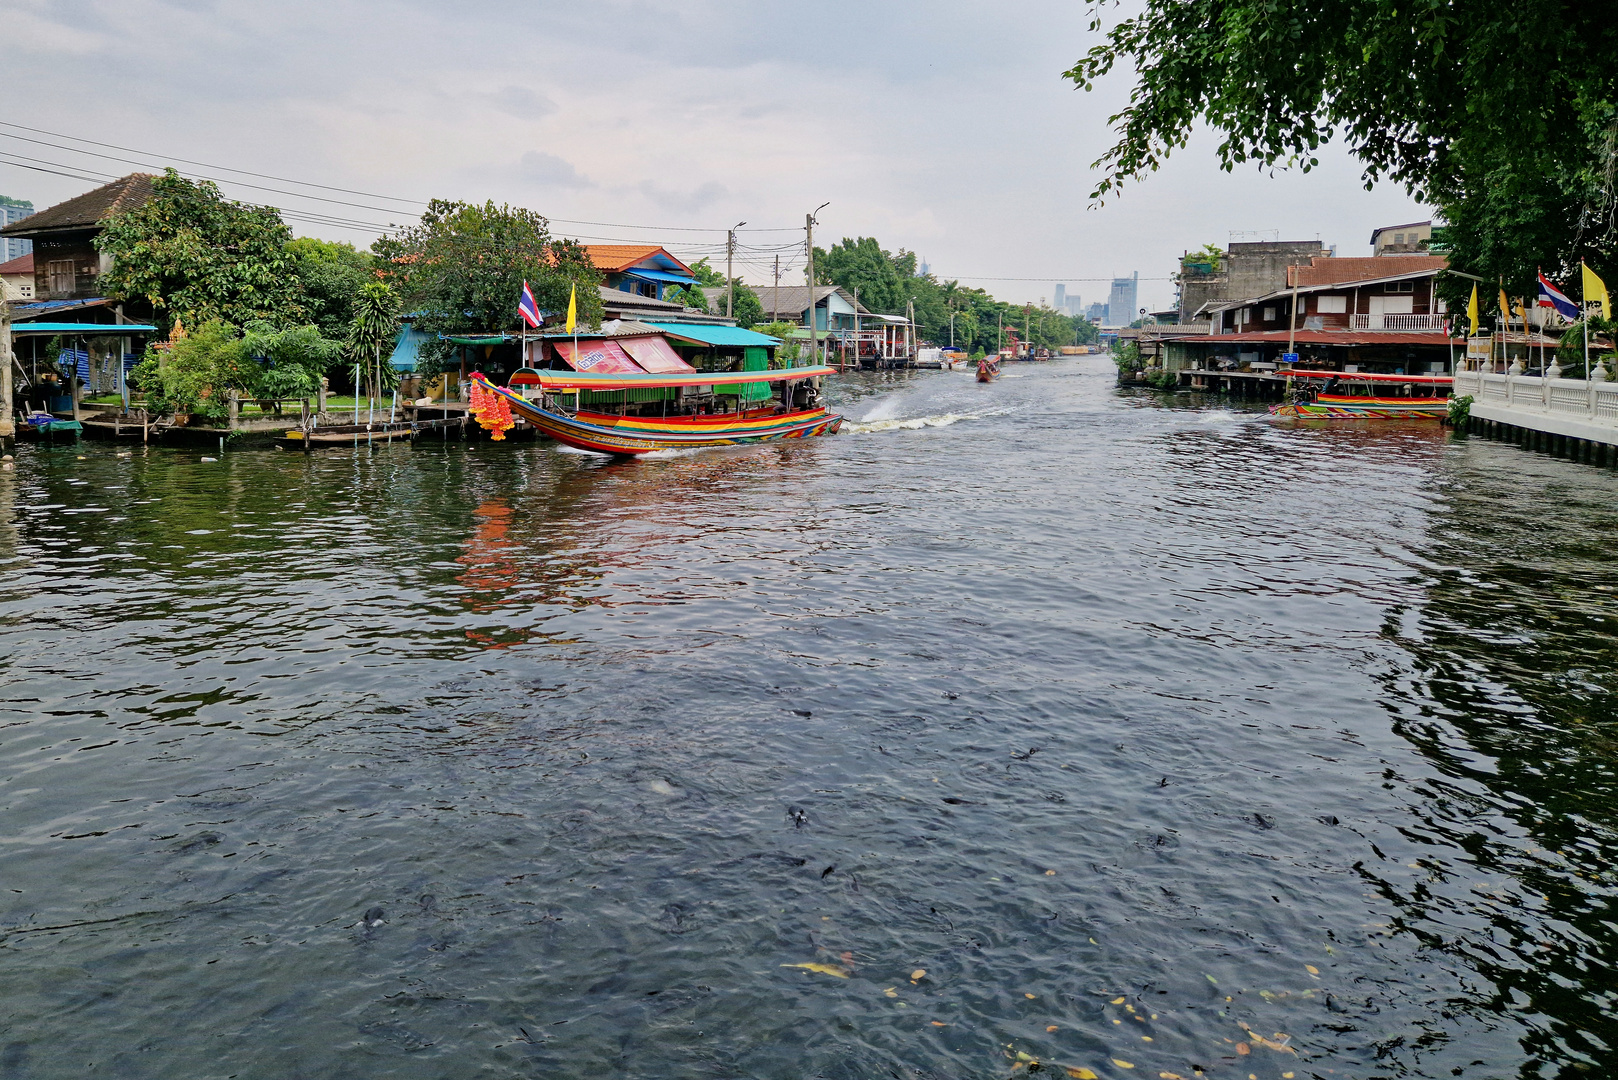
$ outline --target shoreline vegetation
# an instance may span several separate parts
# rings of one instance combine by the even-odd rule
[[[294,236],[275,208],[228,201],[211,181],[191,181],[171,169],[153,180],[151,200],[109,219],[94,244],[113,264],[102,280],[104,294],[148,319],[159,331],[129,375],[129,385],[154,411],[223,420],[232,396],[247,410],[260,399],[314,397],[327,385],[329,401],[387,397],[400,382],[387,360],[406,314],[421,339],[415,375],[428,379],[455,366],[456,354],[449,337],[519,331],[517,299],[526,283],[542,312],[560,313],[576,297],[578,324],[596,329],[603,319],[602,273],[577,241],[552,235],[547,217],[521,207],[433,200],[417,223],[362,250],[350,244]],[[815,250],[816,281],[856,291],[867,310],[884,315],[914,314],[918,339],[980,355],[1000,348],[1004,331],[1026,332],[1035,348],[1092,343],[1100,337],[1095,325],[1051,308],[1000,302],[985,291],[920,273],[914,252],[889,252],[874,238],[860,237]],[[703,286],[724,285],[726,280],[703,259],[692,265],[699,286],[672,290],[669,299],[709,313]],[[736,322],[745,329],[765,324],[758,291],[736,280]],[[785,332],[796,323],[764,325]]]

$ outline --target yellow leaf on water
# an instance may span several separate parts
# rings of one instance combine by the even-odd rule
[[[910,976],[912,981],[918,981],[926,975],[925,969],[918,969],[913,970]]]
[[[1089,1069],[1081,1067],[1068,1067],[1066,1071],[1073,1080],[1099,1080],[1098,1075]]]
[[[1032,999],[1036,998],[1034,994],[1025,992],[1025,998]]]
[[[1282,1074],[1283,1080],[1292,1080],[1295,1075],[1293,1072],[1285,1072]]]
[[[1319,975],[1319,969],[1313,965],[1305,965],[1306,969],[1311,975]]]
[[[1163,1080],[1184,1080],[1179,1074],[1164,1071],[1159,1074],[1160,1078]]]
[[[850,974],[845,970],[834,965],[816,963],[782,964],[781,967],[788,968],[797,968],[847,979]]]
[[[1048,870],[1044,872],[1046,876],[1055,876],[1056,872],[1055,870]]]
[[[1023,1051],[1017,1051],[1017,1058],[1022,1061],[1029,1062],[1036,1060],[1032,1055],[1030,1055]]]
[[[1113,999],[1111,1003],[1116,1005],[1125,1003],[1125,998],[1121,996]]]
[[[898,996],[896,988],[891,987],[885,989],[882,993],[891,998],[897,998]]]
[[[1245,1042],[1236,1043],[1236,1050],[1239,1055],[1247,1055],[1251,1053],[1251,1047]]]
[[[939,1026],[937,1027],[949,1026],[943,1022],[931,1021],[932,1026]]]
[[[1049,1025],[1046,1029],[1048,1033],[1056,1032],[1059,1028],[1055,1025]]]
[[[1113,1057],[1112,1062],[1118,1067],[1126,1069],[1132,1069],[1135,1067],[1133,1063],[1127,1062]]]

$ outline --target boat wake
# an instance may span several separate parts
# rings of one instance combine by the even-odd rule
[[[903,419],[889,418],[862,421],[845,421],[841,430],[846,433],[858,434],[896,430],[916,430],[924,428],[948,426],[960,421],[980,419],[982,414],[966,414],[947,413],[938,415]]]

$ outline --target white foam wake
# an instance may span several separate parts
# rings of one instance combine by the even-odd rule
[[[979,419],[979,414],[963,414],[948,413],[939,415],[900,419],[881,419],[858,422],[845,422],[841,431],[849,433],[867,433],[896,430],[916,430],[924,428],[948,426],[962,420]]]

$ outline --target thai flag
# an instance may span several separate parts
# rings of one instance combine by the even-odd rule
[[[521,317],[532,328],[540,328],[543,320],[534,297],[528,283],[524,281],[518,310]]]
[[[1539,288],[1537,307],[1554,308],[1557,312],[1570,319],[1578,319],[1580,314],[1578,306],[1550,282],[1541,272],[1538,276]]]

